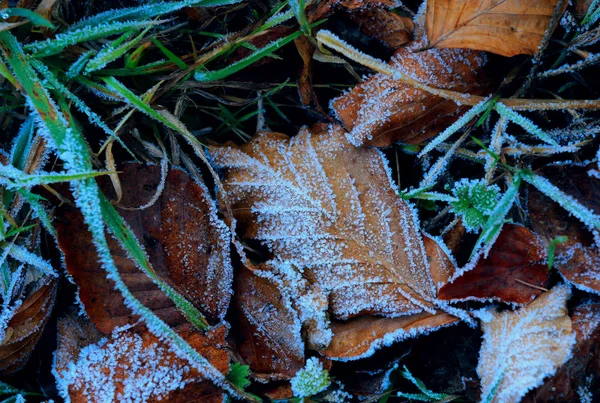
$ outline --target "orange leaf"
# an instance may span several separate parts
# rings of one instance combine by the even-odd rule
[[[339,360],[354,360],[369,356],[377,349],[403,339],[414,337],[419,334],[424,334],[448,325],[458,322],[458,318],[445,313],[432,314],[425,312],[404,317],[392,318],[385,318],[370,316],[365,316],[349,320],[345,322],[333,322],[331,327],[334,335],[329,346],[319,352],[329,358]]]
[[[16,311],[8,323],[7,326],[5,339],[0,343],[0,374],[4,375],[12,373],[21,368],[27,361],[41,336],[46,323],[50,316],[56,295],[57,283],[55,279],[48,279],[40,283],[32,294],[23,301],[21,306]]]
[[[236,328],[237,342],[236,349],[246,364],[248,364],[253,372],[253,376],[267,380],[282,379],[289,379],[300,369],[304,366],[304,345],[301,339],[301,325],[297,314],[291,305],[291,301],[287,301],[278,289],[275,283],[266,278],[260,277],[246,268],[242,268],[236,275],[234,303],[237,320],[233,323]]]
[[[487,51],[508,57],[520,54],[527,54],[532,55],[536,53],[548,28],[558,3],[562,1],[564,6],[560,13],[564,11],[568,2],[561,0],[428,0],[427,5],[426,21],[429,46],[440,48],[466,48]]]
[[[438,97],[382,74],[376,74],[355,87],[349,92],[333,100],[332,106],[338,117],[349,130],[348,137],[353,145],[384,147],[397,142],[417,144],[437,135],[455,121],[465,109],[452,101]],[[474,94],[481,94],[485,87],[485,80],[481,78],[480,69],[487,59],[479,52],[460,49],[434,49],[419,51],[426,43],[421,39],[410,43],[396,52],[389,64],[422,82],[438,88]]]
[[[233,212],[244,231],[245,238],[261,241],[276,257],[262,268],[265,276],[274,279],[282,295],[290,301],[301,317],[307,348],[326,349],[332,336],[328,317],[344,320],[367,314],[374,314],[395,317],[436,311],[436,283],[445,281],[453,271],[452,263],[436,250],[436,242],[424,242],[411,207],[399,197],[388,173],[387,162],[378,150],[357,148],[349,144],[342,129],[337,126],[318,125],[311,131],[305,128],[292,139],[280,133],[263,133],[241,147],[212,147],[210,151],[216,166],[225,170],[224,188],[230,198]],[[386,335],[377,332],[376,337],[365,333],[367,348]],[[425,253],[432,253],[431,262],[425,258]]]
[[[91,323],[79,318],[68,317],[59,321],[59,338],[54,370],[59,391],[63,396],[68,395],[72,403],[98,403],[112,401],[136,401],[153,402],[164,401],[180,403],[196,401],[220,403],[224,397],[222,392],[215,388],[210,381],[203,381],[202,375],[185,360],[172,351],[169,345],[143,328],[138,331],[118,329],[107,339],[101,337]],[[225,341],[226,331],[225,325],[213,328],[204,335],[188,326],[180,330],[181,336],[224,375],[229,371],[228,354]]]

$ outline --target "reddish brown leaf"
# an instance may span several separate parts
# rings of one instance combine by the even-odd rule
[[[567,236],[567,242],[556,245],[554,267],[560,271],[564,278],[578,287],[585,290],[600,293],[600,253],[594,242],[592,235],[584,225],[551,199],[535,189],[531,189],[529,197],[529,210],[533,227],[547,243],[557,236]],[[588,166],[551,166],[539,171],[540,175],[551,178],[553,183],[563,191],[577,200],[596,214],[600,214],[600,181],[588,174],[588,170],[595,169],[594,165]]]
[[[477,263],[476,267],[439,289],[439,298],[445,300],[494,299],[506,302],[522,304],[530,302],[542,292],[538,287],[545,287],[548,277],[548,270],[545,262],[545,248],[538,240],[534,233],[522,226],[509,224],[505,226],[490,252],[489,256]]]
[[[417,144],[436,135],[454,122],[465,108],[457,106],[453,101],[443,99],[381,74],[376,74],[332,102],[333,108],[344,125],[349,129],[348,138],[355,146],[370,146],[383,147],[398,142]],[[475,94],[479,94],[485,89],[485,82],[480,71],[481,66],[485,63],[485,56],[480,52],[458,49],[451,49],[419,51],[426,43],[422,39],[414,41],[397,51],[390,64],[419,80],[434,87]]]
[[[445,313],[431,314],[423,312],[418,314],[395,318],[386,318],[371,316],[364,316],[343,322],[339,321],[332,322],[331,326],[334,336],[328,347],[320,352],[323,356],[337,360],[354,360],[371,355],[377,349],[403,339],[408,338],[420,333],[427,333],[433,330],[458,322],[458,318]]]
[[[364,9],[358,9],[350,13],[352,19],[365,34],[380,41],[389,48],[395,50],[409,42],[413,39],[414,23],[410,18],[401,16],[397,14],[387,10],[379,8],[368,8]]]
[[[596,392],[600,384],[600,304],[585,304],[576,308],[571,318],[577,341],[570,359],[560,367],[555,375],[545,381],[543,385],[528,394],[521,402],[525,403],[546,402],[584,402],[586,396],[592,401],[597,397]]]
[[[99,334],[90,322],[77,318],[69,317],[59,322],[59,344],[54,367],[59,391],[63,394],[68,394],[72,402],[77,403],[117,401],[138,401],[153,402],[164,401],[181,403],[188,402],[221,402],[224,397],[222,392],[215,388],[210,381],[204,381],[200,373],[170,349],[169,345],[144,329],[132,330],[118,330],[107,339],[99,340]],[[216,368],[225,375],[229,370],[228,355],[225,342],[226,330],[225,326],[214,327],[204,335],[190,326],[184,326],[180,328],[180,335]]]
[[[26,363],[35,347],[50,316],[56,295],[57,282],[53,279],[47,279],[37,285],[37,289],[28,297],[23,301],[21,306],[16,311],[7,325],[6,336],[0,345],[0,374],[4,375],[12,373],[18,370]]]
[[[231,272],[229,257],[229,235],[225,227],[218,219],[206,188],[196,183],[180,170],[170,170],[167,176],[165,186],[157,201],[150,207],[140,210],[119,210],[148,254],[154,269],[159,276],[170,283],[214,321],[218,321],[226,312],[230,296]],[[80,289],[80,298],[94,324],[104,333],[108,335],[115,327],[138,322],[136,318],[124,304],[122,296],[113,286],[98,263],[94,245],[78,210],[64,204],[56,213],[56,223],[59,245],[64,252],[67,269]],[[113,256],[125,283],[137,298],[172,327],[187,322],[171,300],[153,284],[151,280],[135,266],[115,240],[108,239]],[[160,182],[160,168],[156,166],[146,166],[131,164],[124,168],[120,178],[123,189],[123,197],[120,206],[139,207],[151,200]]]
[[[301,36],[294,41],[299,54],[303,61],[303,67],[298,82],[298,90],[302,104],[305,106],[309,106],[314,95],[311,82],[312,80],[312,58],[314,51],[314,47],[305,36]]]
[[[235,277],[235,294],[234,301],[236,309],[237,322],[236,326],[237,344],[237,350],[245,363],[249,365],[255,377],[267,380],[282,379],[289,379],[300,369],[304,366],[304,347],[301,337],[301,327],[298,315],[278,289],[276,284],[266,278],[260,277],[243,267]]]

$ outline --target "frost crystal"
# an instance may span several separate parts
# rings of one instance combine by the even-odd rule
[[[290,381],[294,396],[299,397],[306,397],[314,395],[324,390],[329,386],[331,382],[328,371],[324,369],[322,364],[316,357],[312,357],[307,360],[305,367],[297,372],[295,376]]]

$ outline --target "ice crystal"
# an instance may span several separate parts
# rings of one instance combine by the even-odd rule
[[[468,232],[477,232],[486,222],[500,197],[500,188],[496,185],[488,186],[484,180],[471,180],[464,178],[461,181],[457,182],[452,190],[452,194],[458,200],[450,203],[453,211],[456,215],[461,217],[463,224]]]
[[[298,371],[294,377],[290,381],[294,396],[299,397],[307,397],[312,396],[324,390],[329,386],[331,382],[328,371],[323,368],[323,364],[315,357],[312,357],[307,360],[304,368]]]

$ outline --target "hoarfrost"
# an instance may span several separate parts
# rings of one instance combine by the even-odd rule
[[[566,303],[571,293],[567,285],[557,285],[550,292],[543,294],[527,306],[516,311],[507,311],[500,313],[490,311],[491,317],[482,322],[483,338],[477,371],[482,381],[482,390],[481,401],[488,401],[498,403],[518,402],[528,391],[540,385],[546,377],[554,374],[558,367],[568,360],[575,342],[575,336],[571,328],[571,321],[567,314]]]

